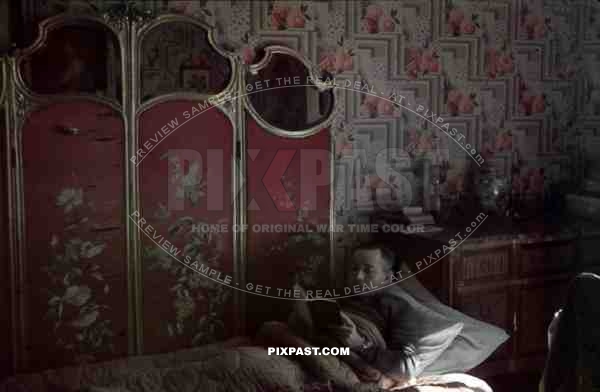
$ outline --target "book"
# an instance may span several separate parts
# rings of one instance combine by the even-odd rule
[[[340,305],[336,301],[324,299],[318,299],[314,300],[310,300],[307,304],[313,321],[313,325],[319,328],[326,328],[329,326],[338,326],[343,325],[343,319],[341,315],[341,310]]]
[[[423,214],[419,215],[410,215],[406,216],[410,224],[413,224],[431,225],[435,224],[435,220],[433,216],[430,214]]]
[[[404,207],[402,210],[402,211],[406,216],[419,215],[423,214],[423,208],[419,206],[412,206],[410,207]]]
[[[432,234],[436,233],[441,232],[445,229],[443,228],[438,226],[432,225],[425,225],[422,229],[417,231],[409,229],[404,229],[400,231],[400,233],[407,234]]]

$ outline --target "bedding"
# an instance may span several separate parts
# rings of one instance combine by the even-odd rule
[[[370,348],[370,352],[363,352],[363,356],[369,357],[371,363],[377,363],[377,368],[389,374],[410,374],[418,377],[424,370],[438,359],[451,344],[463,328],[463,323],[451,319],[423,305],[397,285],[387,288],[385,293],[369,301],[360,298],[342,302],[342,312],[352,320],[357,327],[359,334],[365,338]],[[287,323],[293,333],[315,344],[322,339],[314,325],[311,314],[305,302],[298,301]],[[336,342],[321,342],[325,346],[333,346]]]
[[[414,349],[417,360],[416,374],[420,375],[425,369],[436,361],[448,348],[463,328],[463,323],[450,319],[422,304],[396,285],[387,289],[385,301],[395,306],[396,311],[392,322],[394,326],[392,336],[388,337],[391,343],[396,342],[402,342],[410,344]]]
[[[206,392],[247,392],[344,391],[352,392],[369,391],[386,391],[373,383],[359,381],[359,377],[340,358],[329,356],[303,356],[296,358],[269,355],[264,347],[245,339],[236,339],[231,341],[165,354],[136,357],[83,366],[65,368],[11,378],[0,385],[1,392],[143,392]],[[465,392],[492,392],[491,388],[482,380],[463,374],[446,374],[448,375],[417,378],[411,385],[395,389],[410,392],[460,391]]]
[[[422,375],[431,375],[447,373],[466,372],[478,366],[490,356],[501,345],[509,338],[508,334],[500,328],[468,316],[450,307],[443,304],[418,281],[415,276],[398,283],[401,288],[420,303],[448,319],[462,323],[463,327],[458,335],[443,353],[423,371]],[[404,264],[402,268],[408,268]]]

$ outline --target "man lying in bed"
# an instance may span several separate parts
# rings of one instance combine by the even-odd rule
[[[417,376],[418,361],[414,346],[402,340],[402,323],[397,322],[402,310],[395,298],[388,295],[388,288],[340,300],[343,312],[344,326],[331,326],[329,332],[339,341],[341,346],[348,347],[374,368],[381,372],[382,383],[389,383],[393,380],[400,384],[407,382]],[[394,255],[384,247],[374,244],[360,246],[352,254],[348,279],[348,287],[368,285],[378,285],[389,280],[394,268]],[[377,329],[358,328],[357,323],[362,326],[361,318],[369,320],[375,325]]]
[[[128,358],[102,363],[60,369],[22,377],[0,385],[0,392],[74,390],[114,392],[125,391],[137,392],[185,390],[227,392],[268,391],[373,391],[372,385],[364,385],[360,381],[375,383],[388,390],[407,388],[406,392],[462,391],[477,392],[491,392],[491,388],[483,381],[464,374],[456,374],[456,369],[469,369],[477,364],[454,366],[454,370],[436,370],[431,376],[423,377],[421,372],[434,361],[440,361],[440,352],[447,353],[447,345],[454,340],[464,322],[454,321],[428,310],[421,302],[435,305],[416,289],[408,296],[409,286],[394,285],[382,290],[338,301],[341,307],[327,303],[311,308],[307,301],[298,301],[288,325],[275,322],[267,323],[258,334],[256,342],[242,342],[204,346],[176,352]],[[392,265],[392,257],[385,249],[370,245],[361,247],[353,253],[349,271],[349,284],[380,282]],[[292,355],[288,357],[269,355],[263,347],[352,347],[351,356]],[[471,321],[473,338],[464,340],[463,345],[476,346],[487,339],[475,333],[485,326]],[[312,319],[311,311],[317,312],[331,308],[337,317],[320,316],[335,321],[324,325]],[[449,360],[455,365],[465,351],[464,347],[454,351]],[[505,339],[496,341],[479,362]],[[415,387],[406,385],[413,376],[418,376]],[[466,316],[456,317],[468,324]],[[105,389],[89,389],[93,386]],[[440,303],[437,308],[444,312]]]
[[[407,336],[406,302],[398,299],[394,292],[400,288],[394,286],[340,300],[342,323],[315,328],[314,315],[307,301],[298,301],[288,323],[291,330],[283,331],[286,327],[271,323],[265,329],[276,328],[279,335],[289,334],[284,342],[298,346],[307,346],[307,341],[319,346],[332,346],[349,347],[352,352],[351,358],[339,357],[344,361],[350,364],[363,381],[377,382],[381,386],[385,388],[405,386],[424,369],[427,354],[417,353]],[[382,282],[389,281],[394,267],[394,259],[393,254],[378,244],[361,245],[353,251],[348,272],[348,287],[365,284],[381,286]],[[463,325],[457,322],[449,333],[457,335]],[[263,327],[262,336],[268,335],[271,331],[266,332]],[[303,339],[294,338],[289,335],[300,335]],[[420,320],[412,320],[413,324]]]

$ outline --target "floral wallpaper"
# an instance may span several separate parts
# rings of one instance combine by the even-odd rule
[[[513,183],[525,182],[533,172],[543,173],[545,186],[581,175],[574,156],[581,147],[582,135],[595,134],[595,123],[600,113],[597,64],[598,15],[600,8],[597,2],[565,0],[508,0],[486,1],[450,0],[362,1],[233,1],[138,1],[138,7],[154,11],[182,13],[198,18],[215,27],[220,46],[239,54],[241,60],[248,63],[256,60],[256,47],[266,43],[284,44],[300,51],[323,70],[341,79],[359,80],[385,91],[398,91],[416,104],[420,104],[450,122],[491,165],[504,160],[507,152],[516,163],[511,169],[515,177]],[[372,148],[398,148],[408,151],[413,159],[431,150],[435,130],[416,115],[384,99],[371,95],[340,90],[338,100],[339,128],[338,157],[352,156],[352,148],[365,148],[360,137]],[[469,163],[458,142],[448,141],[445,154],[450,162],[445,192],[462,192]],[[60,9],[101,11],[115,6],[116,1],[55,1],[42,7],[24,4],[24,18],[39,18]],[[337,195],[341,209],[352,210],[351,205],[341,200],[356,200],[351,184],[345,184]],[[180,81],[162,79],[159,91],[176,90]],[[365,176],[375,174],[371,163]],[[350,159],[342,160],[342,165],[351,165]],[[169,50],[154,55],[165,57]]]

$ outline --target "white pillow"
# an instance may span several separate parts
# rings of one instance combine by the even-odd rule
[[[451,320],[462,323],[463,327],[459,334],[442,354],[430,365],[423,371],[423,375],[429,375],[456,372],[466,372],[478,366],[484,361],[501,345],[510,337],[503,329],[465,315],[457,310],[443,304],[418,281],[414,276],[399,283],[400,287],[422,304]]]
[[[395,341],[402,345],[408,344],[415,356],[415,376],[419,375],[439,358],[447,349],[463,328],[463,323],[449,318],[426,306],[399,287],[393,287],[385,293],[384,301],[388,301],[395,315],[393,321],[393,328],[389,333],[387,345],[393,345]]]

